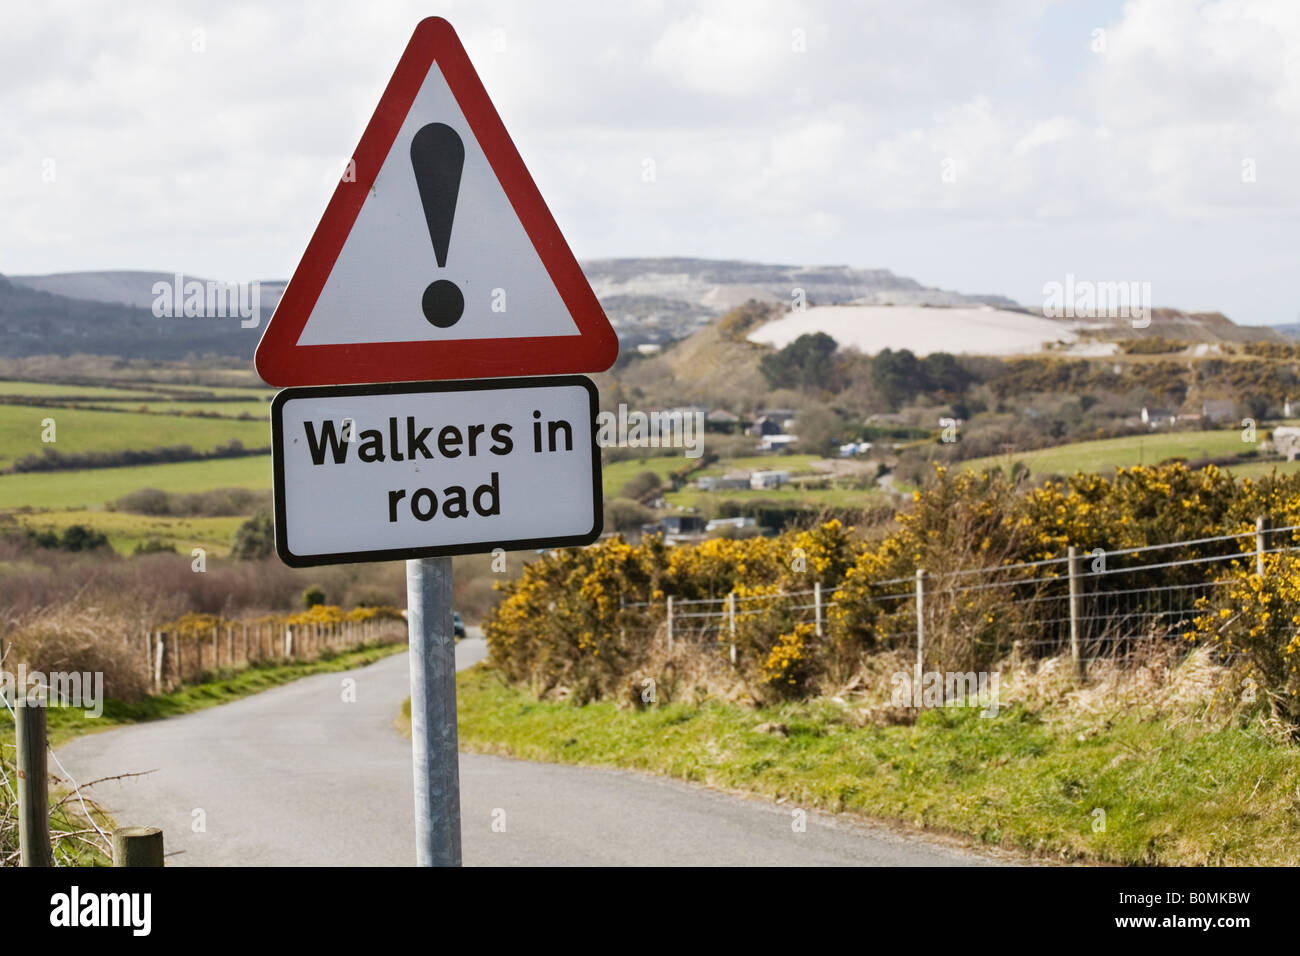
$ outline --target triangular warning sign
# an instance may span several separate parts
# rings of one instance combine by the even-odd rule
[[[260,377],[273,386],[376,383],[602,371],[612,365],[618,353],[617,337],[531,178],[451,26],[438,17],[419,23],[305,252],[260,341],[255,360]]]

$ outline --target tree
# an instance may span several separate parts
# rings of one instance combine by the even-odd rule
[[[260,560],[268,557],[274,552],[274,523],[269,513],[261,512],[247,520],[237,529],[232,546],[232,557],[241,560]]]
[[[59,545],[63,550],[76,552],[95,550],[108,547],[108,540],[105,534],[80,524],[74,524],[67,527],[64,531]]]
[[[647,470],[639,473],[627,482],[621,491],[621,497],[637,501],[641,501],[660,490],[662,486],[661,478],[654,472]]]
[[[840,437],[843,427],[843,422],[833,410],[823,405],[813,405],[802,410],[795,419],[794,428],[800,450],[810,454],[824,455],[828,454],[833,443]]]
[[[654,521],[654,513],[639,503],[625,498],[616,498],[604,504],[606,530],[621,531],[637,530],[644,525]]]
[[[839,378],[835,363],[835,354],[838,347],[836,341],[824,332],[817,332],[800,336],[777,352],[764,355],[760,361],[759,368],[770,388],[796,388],[818,390],[836,390]]]
[[[303,601],[305,608],[310,609],[315,606],[322,605],[325,603],[325,595],[322,589],[316,585],[312,585],[303,592]]]

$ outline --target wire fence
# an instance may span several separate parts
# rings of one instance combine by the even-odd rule
[[[1110,550],[1070,547],[1065,555],[1037,561],[937,572],[918,569],[915,575],[871,581],[865,592],[843,597],[836,584],[816,582],[806,589],[755,594],[736,591],[709,597],[665,596],[662,600],[623,603],[620,628],[662,635],[671,649],[679,643],[724,645],[733,663],[737,660],[737,635],[755,618],[784,629],[807,625],[815,639],[826,638],[834,626],[832,610],[851,600],[862,610],[870,607],[874,640],[879,646],[915,646],[919,663],[932,656],[926,642],[937,642],[958,623],[969,639],[986,641],[990,653],[1012,652],[1032,657],[1068,656],[1081,677],[1090,663],[1100,660],[1127,662],[1155,642],[1179,639],[1194,628],[1198,600],[1229,584],[1224,574],[1236,561],[1263,575],[1266,556],[1300,551],[1300,525],[1267,528],[1261,518],[1253,530]],[[1182,554],[1162,560],[1161,552]]]

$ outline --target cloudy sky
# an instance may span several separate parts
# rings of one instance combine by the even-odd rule
[[[1223,312],[1243,323],[1300,322],[1300,3],[1295,0],[1070,0],[587,2],[301,3],[54,3],[10,4],[0,42],[0,274],[121,269],[164,270],[223,279],[288,278],[417,20],[433,11],[451,20],[574,252],[581,258],[678,255],[891,269],[930,285],[1041,303],[1043,283],[1065,278],[1150,281],[1156,305]]]

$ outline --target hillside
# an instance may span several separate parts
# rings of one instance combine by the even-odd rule
[[[0,279],[0,356],[14,358],[36,355],[68,355],[77,353],[168,360],[207,355],[238,357],[250,361],[261,328],[242,329],[238,319],[156,318],[148,308],[52,293]]]

